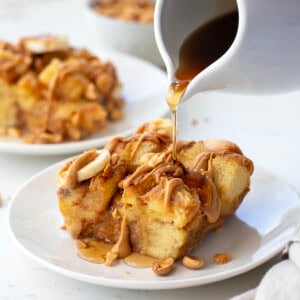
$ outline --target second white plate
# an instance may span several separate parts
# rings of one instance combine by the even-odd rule
[[[14,139],[0,138],[0,152],[6,153],[32,154],[37,155],[48,155],[78,153],[90,148],[97,148],[102,146],[110,139],[114,136],[125,136],[130,134],[139,126],[143,123],[154,119],[164,117],[169,110],[166,103],[165,96],[167,85],[167,78],[165,72],[160,69],[156,66],[150,63],[134,57],[123,54],[113,53],[108,54],[100,53],[99,58],[112,61],[116,68],[118,75],[123,86],[123,94],[125,101],[125,111],[124,118],[117,122],[110,122],[107,127],[102,130],[98,133],[82,141],[67,142],[56,144],[26,144],[19,140]]]
[[[190,270],[184,267],[180,262],[176,263],[174,272],[168,276],[162,277],[157,276],[149,269],[137,269],[129,267],[121,261],[116,266],[112,267],[90,263],[79,258],[76,253],[75,241],[70,237],[68,233],[60,229],[63,221],[58,209],[55,181],[56,174],[63,163],[57,163],[38,174],[23,185],[14,197],[9,210],[9,228],[14,241],[31,257],[51,270],[72,278],[87,282],[106,286],[135,289],[170,289],[200,285],[218,281],[243,273],[263,263],[281,251],[296,227],[300,219],[300,201],[295,191],[285,182],[269,173],[257,168],[252,179],[251,190],[234,216],[225,222],[222,230],[209,233],[193,254],[201,257],[205,262],[204,268],[200,270]],[[223,265],[218,265],[213,262],[213,254],[224,252],[231,254],[233,258],[230,263]]]

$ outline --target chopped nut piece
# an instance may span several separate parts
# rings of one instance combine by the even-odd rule
[[[77,250],[78,249],[87,248],[87,244],[83,241],[82,240],[78,240],[76,243]]]
[[[230,255],[226,253],[221,253],[214,255],[214,257],[213,257],[215,262],[219,264],[225,264],[231,261],[232,258],[231,255]]]
[[[157,274],[158,275],[163,276],[169,274],[174,264],[174,259],[172,258],[165,258],[167,259],[159,260],[154,260],[152,264],[152,268],[153,272]]]
[[[196,256],[184,256],[182,261],[184,265],[185,266],[190,269],[194,269],[194,270],[202,268],[204,264],[204,261],[198,257]]]

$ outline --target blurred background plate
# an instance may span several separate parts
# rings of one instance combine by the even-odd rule
[[[102,146],[114,136],[127,136],[137,129],[142,123],[163,117],[167,114],[168,110],[165,98],[167,84],[166,73],[156,66],[143,60],[123,54],[113,53],[108,54],[98,53],[89,46],[90,50],[104,60],[110,60],[115,65],[118,75],[123,86],[122,93],[125,99],[124,118],[117,122],[110,122],[104,129],[88,138],[81,141],[58,143],[60,144],[25,144],[20,140],[4,138],[0,138],[0,152],[5,153],[34,154],[47,155],[77,153],[90,148],[97,148]]]
[[[5,39],[11,41],[17,41],[21,36],[41,34],[53,34],[66,35],[70,40],[71,45],[88,48],[93,47],[105,52],[116,51],[139,57],[155,64],[161,67],[165,67],[157,47],[154,35],[154,28],[153,23],[145,23],[130,21],[126,21],[101,15],[91,8],[91,4],[96,0],[9,0],[0,0],[0,16],[1,20],[0,33],[0,39]]]

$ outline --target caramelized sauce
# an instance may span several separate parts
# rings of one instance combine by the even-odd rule
[[[80,247],[79,249],[78,247],[78,255],[85,260],[95,263],[103,263],[105,262],[107,253],[110,251],[113,246],[112,244],[107,243],[103,241],[99,241],[91,240],[83,243],[87,244],[85,248]]]
[[[113,249],[113,245],[108,243],[104,241],[89,240],[81,243],[86,246],[82,247],[78,247],[78,254],[81,258],[90,262],[99,264],[106,263],[107,256]],[[136,252],[131,253],[127,253],[125,259],[124,257],[124,262],[128,265],[132,267],[139,268],[147,268],[151,267],[154,258],[146,255],[140,254]]]
[[[126,264],[132,267],[139,268],[147,268],[151,267],[152,263],[155,259],[152,257],[146,255],[140,254],[136,252],[133,252],[133,253],[125,258],[124,261]]]
[[[224,54],[232,44],[236,35],[238,26],[238,13],[235,11],[214,19],[201,26],[189,35],[184,41],[180,49],[179,56],[179,66],[175,73],[175,77],[172,81],[167,92],[167,102],[172,113],[173,131],[173,152],[172,154],[173,160],[176,160],[176,146],[177,120],[177,110],[180,100],[190,81],[198,74]]]

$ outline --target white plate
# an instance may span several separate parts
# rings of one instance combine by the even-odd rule
[[[115,135],[124,136],[131,134],[134,130],[144,122],[165,116],[168,111],[168,108],[165,100],[165,96],[167,85],[167,80],[165,72],[150,63],[128,55],[115,53],[105,54],[100,52],[99,57],[105,60],[111,60],[116,67],[120,80],[123,85],[123,95],[125,99],[125,116],[121,121],[115,122],[110,122],[107,127],[100,132],[82,141],[67,142],[56,144],[26,144],[19,140],[14,139],[0,138],[0,152],[5,153],[34,154],[48,155],[57,154],[77,153],[90,148],[96,148],[102,146]],[[98,53],[94,50],[93,53]]]
[[[76,253],[75,243],[67,232],[60,229],[63,221],[58,209],[54,179],[62,163],[58,163],[41,172],[24,184],[16,194],[9,208],[9,228],[14,241],[31,257],[51,270],[72,278],[87,282],[106,286],[135,289],[169,289],[201,285],[225,279],[245,272],[263,263],[282,250],[290,235],[294,230],[300,217],[299,198],[293,189],[285,182],[260,169],[256,169],[252,182],[251,190],[238,210],[235,216],[226,221],[221,231],[214,231],[208,234],[203,243],[192,253],[204,259],[205,267],[200,270],[190,270],[184,267],[180,262],[176,263],[174,272],[164,277],[158,277],[149,269],[134,269],[120,261],[115,267],[106,267],[102,264],[93,264],[79,258]],[[223,265],[218,265],[213,262],[212,256],[219,252],[225,252],[231,254],[233,258],[230,263]]]

